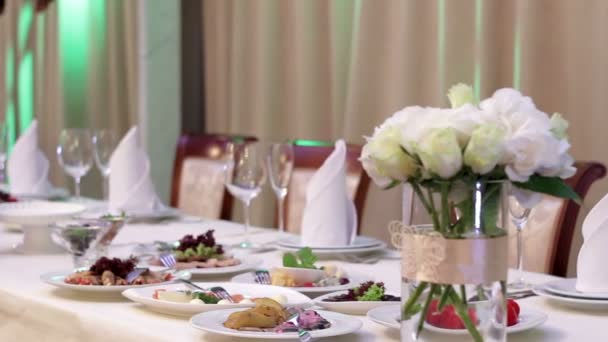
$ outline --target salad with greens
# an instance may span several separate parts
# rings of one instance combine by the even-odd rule
[[[400,301],[400,297],[385,294],[386,290],[384,284],[381,282],[376,283],[372,281],[368,281],[360,284],[359,286],[349,290],[347,293],[323,299],[323,301],[332,302],[361,301],[393,301],[397,302]]]
[[[206,261],[210,259],[219,259],[224,257],[224,250],[222,245],[216,243],[214,236],[213,237],[214,230],[208,230],[207,232],[196,237],[192,235],[187,235],[179,240],[179,244],[173,252],[176,259],[180,262],[202,261]]]

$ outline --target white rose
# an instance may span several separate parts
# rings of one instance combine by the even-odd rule
[[[433,129],[421,140],[416,149],[424,167],[429,171],[438,175],[442,178],[447,179],[452,177],[458,173],[462,167],[462,153],[455,132],[453,128],[448,127],[440,129]]]
[[[483,175],[493,170],[499,161],[503,159],[503,155],[505,136],[505,131],[503,127],[492,124],[486,124],[480,126],[474,130],[464,153],[464,164],[470,167],[475,173]]]
[[[462,106],[466,104],[472,104],[474,100],[473,90],[471,86],[461,83],[455,85],[450,88],[447,95],[451,104],[452,108],[457,108]]]
[[[505,143],[505,156],[502,160],[506,161],[505,166],[505,171],[510,180],[517,182],[526,182],[532,174],[536,173],[544,165],[554,165],[558,163],[560,156],[558,152],[558,145],[552,135],[548,132],[529,130],[523,130],[510,137]]]
[[[411,106],[412,107],[407,107],[396,113],[390,118],[389,118],[385,124],[390,125],[394,125],[400,128],[401,132],[400,137],[401,137],[400,144],[408,153],[412,155],[416,153],[415,147],[418,141],[427,133],[430,128],[430,123],[432,123],[442,110],[438,108]]]
[[[480,107],[482,110],[482,121],[487,122],[492,122],[504,126],[509,137],[519,131],[531,127],[536,130],[545,131],[551,129],[551,124],[548,116],[544,113],[536,108],[531,99],[522,95],[519,91],[509,88],[497,90],[492,97],[485,100],[480,103]]]
[[[569,126],[569,122],[565,120],[560,113],[554,113],[551,118],[550,120],[551,126],[551,131],[556,138],[559,139],[566,139],[567,137],[567,130]]]
[[[405,153],[399,144],[400,140],[400,131],[397,127],[391,126],[386,126],[377,128],[372,138],[368,139],[367,145],[363,146],[361,159],[363,166],[375,183],[382,187],[386,187],[393,180],[403,182],[416,173],[418,166],[416,162],[412,157]]]

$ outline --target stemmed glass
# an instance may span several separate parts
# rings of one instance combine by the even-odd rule
[[[265,181],[265,173],[262,156],[261,146],[257,143],[243,143],[234,145],[233,150],[233,159],[226,167],[226,187],[231,194],[243,202],[244,208],[244,226],[245,240],[238,245],[242,248],[250,248],[254,247],[249,238],[250,216],[250,207],[251,201],[261,193],[262,187]]]
[[[61,132],[59,144],[56,151],[59,163],[67,174],[74,178],[75,184],[75,197],[80,199],[80,182],[82,177],[87,174],[91,167],[93,162],[92,139],[89,129],[65,129]]]
[[[9,139],[8,128],[5,122],[0,122],[0,183],[7,183],[6,170],[6,164],[8,157],[8,151]]]
[[[95,163],[103,178],[103,195],[106,202],[109,198],[109,178],[111,170],[109,165],[111,156],[118,142],[117,135],[112,130],[98,130],[93,137],[94,157]]]
[[[529,218],[532,209],[523,206],[514,196],[509,202],[509,210],[512,221],[516,228],[517,248],[517,278],[515,282],[509,284],[510,287],[516,289],[523,289],[528,287],[528,284],[525,282],[523,268],[523,230]]]
[[[278,204],[278,226],[280,234],[285,232],[284,211],[284,201],[288,191],[288,187],[292,172],[294,163],[294,156],[293,147],[290,142],[285,142],[283,143],[275,143],[270,146],[266,158],[266,165],[268,172],[271,186],[277,198]]]

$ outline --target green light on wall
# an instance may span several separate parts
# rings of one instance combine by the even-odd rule
[[[68,125],[75,127],[83,127],[87,125],[85,113],[86,111],[86,87],[89,52],[89,32],[88,17],[90,1],[74,0],[60,0],[58,4],[59,16],[60,48],[63,72],[63,79],[65,118]]]
[[[26,44],[30,33],[34,17],[34,10],[33,6],[31,2],[25,2],[21,8],[18,19],[18,48],[22,51],[26,48]]]
[[[474,81],[474,92],[475,100],[478,101],[481,99],[481,68],[482,64],[481,57],[482,46],[483,14],[483,0],[476,0],[475,7],[475,45],[476,53],[475,58]]]
[[[297,139],[299,140],[293,140],[293,144],[297,146],[307,146],[312,147],[329,146],[333,146],[333,143],[324,141]]]
[[[26,130],[33,119],[34,115],[34,60],[31,50],[23,57],[19,67],[19,82],[18,87],[19,89],[18,94],[20,133],[22,133]]]

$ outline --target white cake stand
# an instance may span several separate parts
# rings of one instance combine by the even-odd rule
[[[4,203],[0,204],[0,221],[7,223],[22,225],[24,235],[23,242],[15,247],[16,252],[27,254],[47,254],[64,252],[64,250],[58,246],[52,241],[50,224],[59,221],[68,219],[83,212],[86,208],[82,205],[73,203],[52,202],[42,201],[29,201],[25,202]]]

